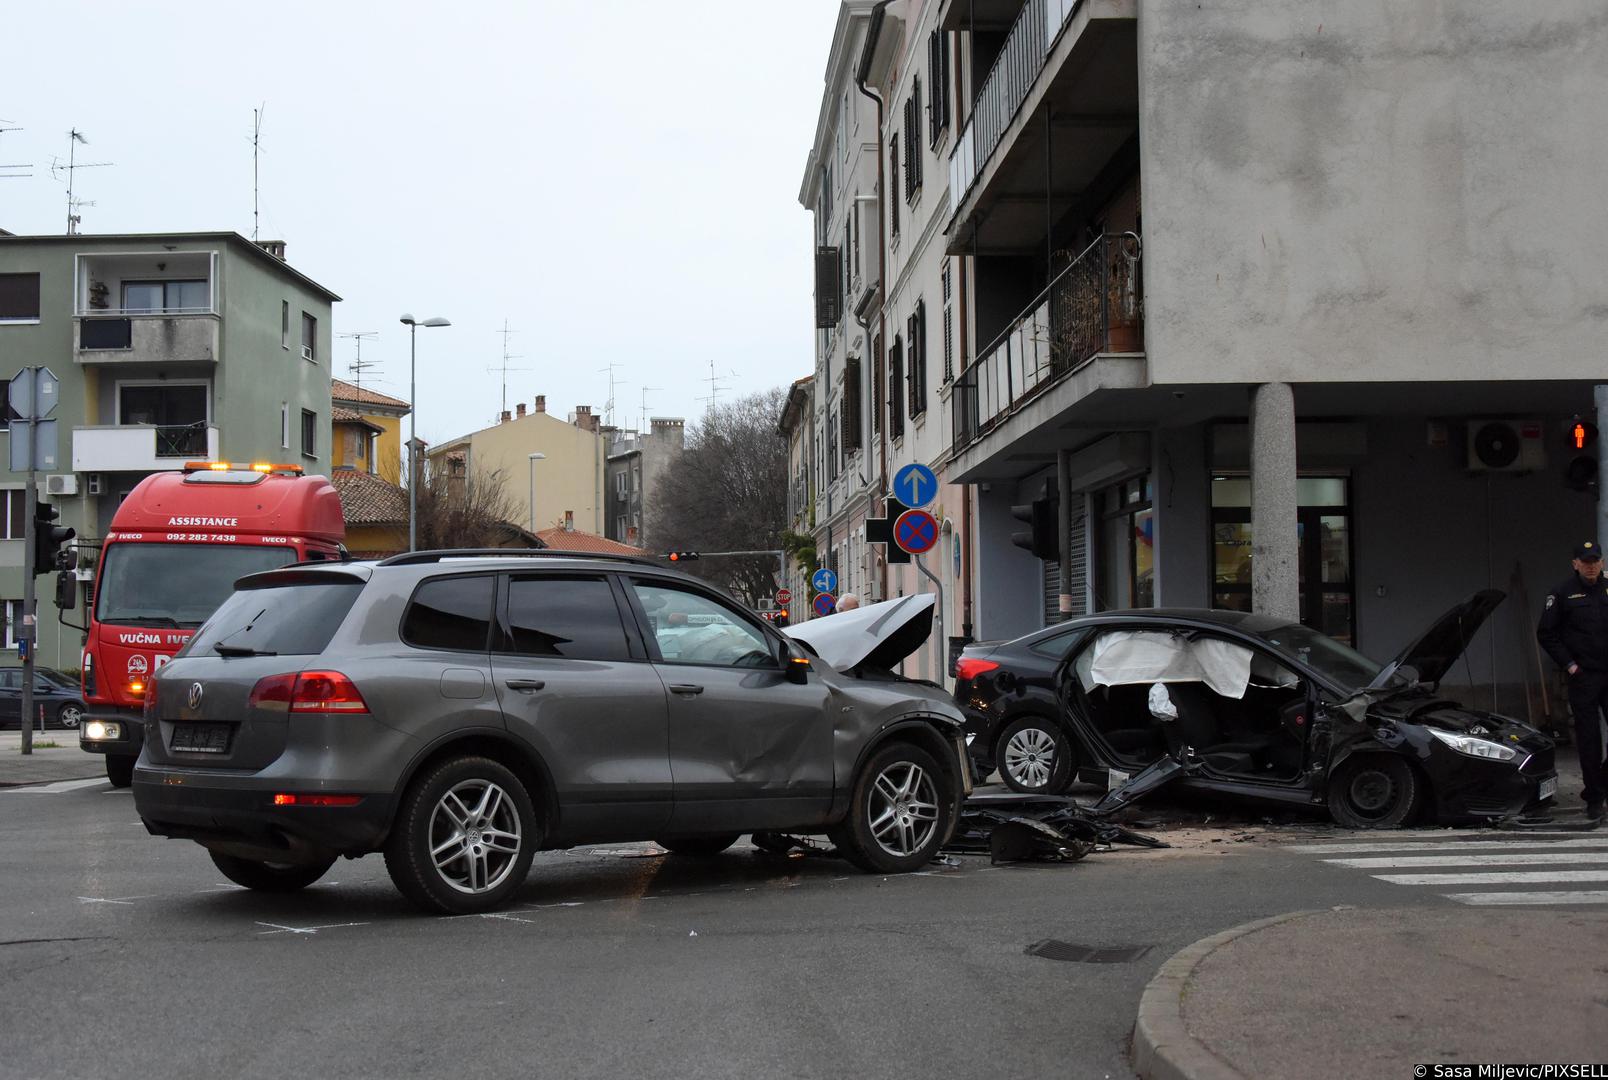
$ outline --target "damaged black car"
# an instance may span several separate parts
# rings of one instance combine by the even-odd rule
[[[1511,817],[1552,799],[1557,787],[1553,741],[1526,724],[1443,698],[1436,688],[1505,594],[1487,589],[1453,608],[1389,664],[1380,665],[1336,640],[1286,620],[1235,611],[1167,609],[1116,611],[1070,621],[1011,642],[968,646],[957,661],[956,699],[967,715],[969,751],[980,776],[998,769],[1008,787],[1033,794],[1059,794],[1081,777],[1119,788],[1132,775],[1170,756],[1199,766],[1178,773],[1175,787],[1268,803],[1325,808],[1339,825],[1360,828],[1395,828],[1421,820],[1448,822]]]

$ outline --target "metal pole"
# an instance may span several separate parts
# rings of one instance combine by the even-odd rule
[[[529,510],[530,532],[534,535],[536,531],[536,519],[534,473],[536,458],[528,458],[529,474]]]
[[[409,407],[410,431],[408,465],[409,507],[409,542],[408,549],[411,553],[417,549],[416,538],[416,504],[418,459],[416,429],[417,398],[416,389],[416,324],[410,324],[410,392]]]
[[[945,591],[941,579],[930,572],[925,566],[920,555],[913,555],[912,559],[918,571],[934,583],[937,593],[934,618],[937,628],[937,638],[939,646],[938,681],[941,686],[947,675],[947,643],[944,633],[944,621],[943,617]]]
[[[35,435],[37,420],[34,407],[30,403],[29,414],[25,421],[28,427],[27,438],[29,466],[25,491],[24,586],[22,625],[18,634],[18,641],[25,642],[20,709],[21,753],[30,756],[33,748],[32,729],[35,650],[36,642],[34,613],[36,604],[35,567],[37,496],[36,484]],[[39,371],[37,367],[32,369],[32,384],[37,385]],[[37,402],[37,393],[30,393],[30,397]]]

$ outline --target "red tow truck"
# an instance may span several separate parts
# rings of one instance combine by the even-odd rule
[[[343,560],[344,521],[338,492],[326,477],[304,475],[300,465],[188,462],[180,473],[158,473],[141,480],[116,510],[102,546],[82,659],[82,689],[87,708],[78,732],[83,750],[105,755],[107,775],[115,786],[128,786],[143,742],[142,700],[150,674],[165,663],[232,592],[235,580],[248,574],[297,562]]]

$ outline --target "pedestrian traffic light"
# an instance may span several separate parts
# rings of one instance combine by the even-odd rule
[[[1013,544],[1029,551],[1038,558],[1045,560],[1057,560],[1060,555],[1058,513],[1059,501],[1051,481],[1046,481],[1041,496],[1030,503],[1011,506],[1011,513],[1014,518],[1029,525],[1029,530],[1013,533],[1011,539]]]
[[[1598,430],[1596,424],[1577,416],[1567,424],[1566,437],[1571,455],[1565,470],[1565,479],[1569,486],[1577,490],[1590,490],[1598,486],[1599,463]]]
[[[668,553],[667,557],[670,562],[679,562],[696,560],[700,558],[700,553],[692,551],[673,551]]]
[[[74,528],[55,525],[60,513],[58,507],[42,501],[37,503],[34,521],[34,561],[33,572],[35,576],[61,569],[58,562],[62,547],[76,535]]]

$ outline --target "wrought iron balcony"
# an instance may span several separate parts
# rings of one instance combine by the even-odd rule
[[[1102,353],[1143,353],[1143,299],[1140,236],[1133,232],[1102,235],[1074,258],[1027,307],[957,378],[951,392],[954,437],[953,448],[956,454],[986,434],[1032,398]]]

